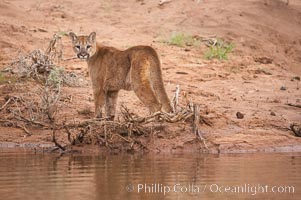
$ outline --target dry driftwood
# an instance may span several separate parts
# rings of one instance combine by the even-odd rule
[[[66,72],[63,68],[59,67],[59,63],[63,60],[63,47],[61,39],[63,35],[59,34],[55,34],[49,44],[45,52],[39,49],[35,50],[31,52],[26,55],[20,55],[16,60],[12,62],[8,68],[14,74],[21,78],[30,77],[36,80],[44,81],[48,79],[51,81],[61,81],[65,85],[73,87],[77,87],[83,85],[87,85],[87,81],[80,75],[73,72]],[[69,59],[75,59],[73,57]]]
[[[199,105],[193,105],[193,111],[190,106],[188,106],[179,109],[179,111],[172,113],[157,112],[147,116],[139,116],[133,113],[124,105],[121,106],[121,119],[114,121],[109,121],[106,119],[93,119],[78,121],[67,121],[59,122],[54,118],[49,118],[48,109],[36,109],[36,112],[42,112],[40,113],[34,113],[33,109],[27,105],[37,105],[41,108],[41,104],[37,103],[28,103],[25,101],[33,101],[24,97],[15,98],[11,97],[8,99],[14,99],[7,103],[6,102],[6,107],[10,114],[9,119],[0,120],[0,124],[4,126],[8,124],[13,127],[20,128],[29,136],[31,135],[30,131],[25,127],[30,127],[40,129],[53,130],[53,141],[59,149],[63,150],[55,139],[55,131],[62,131],[66,133],[70,145],[73,145],[81,143],[85,143],[86,138],[90,141],[92,140],[97,143],[101,143],[109,147],[112,143],[114,139],[118,138],[133,145],[140,143],[136,138],[142,135],[149,135],[158,122],[161,124],[168,123],[186,122],[191,121],[192,123],[193,132],[204,142],[199,126],[199,123],[204,121],[200,114]],[[141,144],[140,144],[141,148],[146,148]],[[54,106],[58,106],[55,103]]]
[[[164,4],[172,2],[172,0],[160,0],[159,2],[159,6],[163,6]]]
[[[297,104],[287,103],[286,105],[293,107],[301,108],[301,104]]]
[[[292,130],[295,135],[295,136],[300,137],[301,137],[301,124],[295,123],[294,123],[290,125],[291,130]]]
[[[203,135],[200,129],[200,123],[204,123],[210,126],[210,122],[200,115],[200,109],[198,105],[187,100],[185,107],[177,106],[177,112],[171,113],[157,112],[147,116],[140,116],[130,111],[125,105],[121,105],[120,118],[114,121],[109,121],[105,118],[101,119],[91,119],[78,121],[70,120],[58,121],[55,116],[59,114],[58,106],[60,106],[60,90],[56,91],[53,94],[44,88],[39,90],[40,92],[36,94],[36,98],[32,98],[31,94],[28,96],[25,94],[19,97],[13,96],[8,96],[7,100],[3,106],[9,114],[6,119],[0,120],[0,124],[3,126],[12,126],[17,128],[21,128],[29,137],[31,134],[27,127],[38,129],[53,130],[53,141],[56,146],[63,151],[64,145],[59,146],[58,142],[55,139],[55,131],[66,132],[69,145],[74,145],[82,143],[98,143],[110,147],[114,142],[118,138],[130,144],[130,146],[138,145],[142,148],[147,148],[136,138],[142,135],[146,136],[152,133],[153,128],[159,127],[166,123],[191,122],[192,130],[201,141],[203,141],[205,147],[207,148]],[[177,88],[175,97],[179,96],[179,91]],[[56,111],[54,116],[52,109]]]

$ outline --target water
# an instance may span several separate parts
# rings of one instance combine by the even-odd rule
[[[0,200],[7,200],[23,199],[33,200],[37,199],[50,200],[87,200],[118,199],[233,199],[301,199],[301,154],[230,154],[212,155],[203,154],[193,155],[189,154],[177,155],[112,155],[106,156],[68,155],[60,156],[53,154],[45,154],[19,153],[0,150]]]

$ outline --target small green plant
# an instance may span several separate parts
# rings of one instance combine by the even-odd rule
[[[2,73],[0,71],[0,86],[2,84],[13,83],[17,81],[16,77],[10,76],[6,76]]]
[[[61,36],[69,36],[68,31],[59,31],[57,34]]]
[[[0,84],[3,84],[7,82],[7,80],[0,71]]]
[[[52,69],[49,74],[47,78],[46,83],[47,85],[51,86],[56,89],[59,89],[60,87],[63,83],[63,77],[64,69],[59,67],[56,67]]]
[[[234,44],[225,42],[221,40],[217,40],[217,41],[214,45],[210,46],[209,50],[205,53],[205,58],[208,59],[213,59],[226,60],[228,59],[228,55],[234,48]]]
[[[194,40],[194,38],[192,36],[183,34],[184,33],[173,33],[171,37],[167,43],[171,45],[182,47],[185,46],[194,46],[196,44],[196,40]]]

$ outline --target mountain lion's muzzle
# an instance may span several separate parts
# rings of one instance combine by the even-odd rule
[[[89,58],[89,54],[86,52],[81,52],[77,54],[77,56],[79,59],[86,60]]]

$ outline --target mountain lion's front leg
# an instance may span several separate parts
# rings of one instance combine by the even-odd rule
[[[104,106],[105,102],[105,95],[104,91],[95,89],[93,91],[94,98],[95,108],[95,114],[96,118],[102,118],[102,107]]]
[[[105,105],[106,113],[106,117],[110,120],[114,120],[116,109],[117,100],[118,94],[119,91],[107,91],[106,94],[106,101]]]

